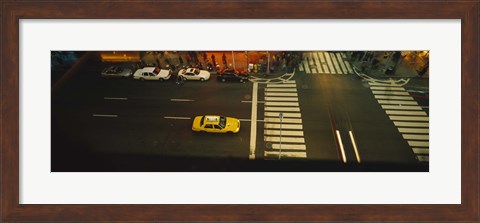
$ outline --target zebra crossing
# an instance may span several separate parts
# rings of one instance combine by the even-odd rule
[[[270,159],[293,158],[307,158],[306,149],[301,114],[298,99],[296,84],[295,80],[289,80],[282,83],[271,84],[267,84],[265,88],[264,119],[264,140],[267,147],[264,153],[264,159]],[[279,118],[282,114],[283,118]]]
[[[407,142],[411,148],[417,160],[421,162],[429,162],[429,115],[418,104],[409,93],[401,86],[382,83],[369,82],[370,88],[375,98],[395,125],[402,136]]]
[[[341,52],[323,52],[319,51],[317,52],[307,52],[303,53],[303,60],[299,64],[299,70],[307,73],[308,74],[352,74],[353,70],[350,64],[346,59],[345,53]]]

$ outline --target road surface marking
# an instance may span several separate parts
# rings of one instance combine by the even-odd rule
[[[265,102],[265,106],[293,106],[298,107],[299,105],[299,103],[297,102],[267,102],[269,101]]]
[[[384,91],[372,90],[372,93],[375,94],[380,94],[395,95],[405,95],[409,96],[411,95],[407,92],[403,91]]]
[[[265,101],[298,101],[298,97],[265,97]]]
[[[128,98],[124,98],[112,97],[104,97],[105,100],[128,100]]]
[[[283,117],[294,117],[301,118],[301,113],[288,113],[284,112],[283,115]],[[265,111],[264,116],[269,117],[279,117],[280,113],[278,112],[266,112]]]
[[[312,73],[311,72],[309,68],[309,65],[307,61],[307,57],[304,57],[303,63],[305,70],[306,73],[308,74]]]
[[[427,148],[412,148],[412,149],[415,155],[416,154],[429,154],[429,149]]]
[[[93,117],[115,117],[115,118],[119,116],[117,115],[113,115],[107,114],[109,115],[97,114],[93,114]]]
[[[169,99],[172,101],[187,102],[191,102],[195,100],[190,99]]]
[[[409,101],[393,100],[378,100],[379,104],[395,104],[399,105],[403,104],[408,105],[417,105],[419,104],[415,101]]]
[[[409,139],[414,140],[429,140],[429,135],[425,135],[409,134],[402,134],[403,138],[409,140]]]
[[[355,140],[354,139],[352,131],[349,131],[350,138],[352,142],[352,144],[354,148],[355,153],[357,162],[359,163],[361,162],[358,150],[356,144]]]
[[[326,62],[324,56],[325,55],[321,52],[317,52],[318,55],[322,63],[322,65],[324,72],[328,74],[330,73]]]
[[[293,158],[306,158],[306,152],[289,152],[281,151],[281,155],[282,157]],[[278,157],[280,154],[280,152],[278,151],[265,151],[264,156],[271,156]],[[282,143],[282,150],[284,145]]]
[[[296,112],[300,112],[300,108],[296,107],[265,107],[265,111],[281,111]]]
[[[270,87],[277,88],[296,88],[296,84],[295,83],[291,84],[285,84],[281,83],[283,84],[267,84],[267,88],[272,88]]]
[[[256,134],[257,128],[257,110],[258,90],[258,83],[255,82],[253,85],[252,96],[252,100],[251,119],[251,125],[250,144],[250,150],[249,159],[255,159],[256,142],[256,138],[257,132]]]
[[[384,99],[401,100],[415,100],[410,96],[398,96],[382,95],[375,95],[373,96],[377,99]]]
[[[369,82],[369,85],[372,86],[382,86],[395,87],[399,87],[400,85],[391,84],[381,83],[373,82]]]
[[[389,116],[391,120],[396,121],[429,121],[429,117],[427,116]]]
[[[341,67],[344,74],[347,74],[348,72],[346,68],[340,53],[336,53],[337,58],[339,62],[340,66]]]
[[[385,110],[385,112],[389,115],[413,115],[420,116],[425,115],[426,117],[427,113],[423,111],[410,111],[394,110]]]
[[[269,92],[265,92],[265,96],[287,96],[298,97],[298,94],[296,93],[283,93]]]
[[[422,133],[427,134],[429,133],[429,129],[427,128],[398,128],[399,132],[402,133]]]
[[[299,67],[300,72],[301,71],[304,71],[303,66],[300,62]]]
[[[251,122],[251,119],[238,119],[241,121]],[[264,120],[258,120],[257,118],[257,122],[264,122]]]
[[[318,73],[323,73],[322,69],[321,68],[321,64],[319,60],[319,58],[316,52],[314,52],[313,55],[316,67],[318,69]]]
[[[429,156],[428,155],[426,156],[417,155],[416,158],[417,156],[418,161],[423,162],[429,162]]]
[[[316,69],[317,68],[311,68],[312,74],[317,74],[318,73]]]
[[[265,141],[270,142],[280,142],[280,139],[282,143],[305,143],[305,141],[303,137],[276,137],[266,136],[265,139]]]
[[[303,127],[302,125],[292,124],[282,124],[281,127],[281,129],[303,129]],[[280,129],[280,124],[273,124],[265,123],[264,128],[269,129]]]
[[[192,118],[190,117],[180,117],[168,116],[164,116],[165,119],[175,119],[184,120],[188,120]]]
[[[302,123],[302,119],[290,118],[283,118],[282,121],[284,123],[300,123],[300,124]],[[264,118],[265,122],[278,122],[278,123],[280,122],[280,118]]]
[[[289,80],[282,82],[285,84],[289,84],[296,83],[296,81],[294,80]]]
[[[240,101],[243,103],[252,103],[252,101]],[[257,101],[257,103],[266,103],[263,101]]]
[[[283,142],[282,141],[281,149],[285,150],[306,150],[306,146],[303,144],[283,144]],[[279,150],[280,148],[280,144],[274,144],[276,143],[272,144],[272,149],[277,150]]]
[[[325,57],[327,61],[328,66],[331,74],[336,74],[336,73],[333,66],[332,62],[330,58],[330,55],[326,52],[324,52]]]
[[[297,92],[297,89],[295,88],[266,88],[265,91],[270,92]]]
[[[330,53],[331,60],[333,61],[335,67],[338,74],[343,74],[342,70],[341,70],[339,65],[337,61],[334,53]]]
[[[394,121],[394,125],[396,126],[403,127],[429,127],[429,123],[427,122],[398,122]]]
[[[283,135],[288,136],[302,136],[304,135],[303,131],[294,131],[282,130],[281,133],[283,137]],[[280,135],[280,130],[264,130],[264,134],[267,135]]]
[[[424,147],[428,147],[429,145],[428,141],[407,141],[409,145],[413,147],[415,146]]]
[[[344,61],[347,69],[348,69],[348,72],[352,74],[354,73],[348,61]]]
[[[371,86],[371,88],[370,86],[371,90],[383,90],[398,91],[404,91],[406,90],[402,87],[396,87],[390,86],[392,87],[386,86]]]
[[[343,145],[340,134],[339,130],[336,130],[337,141],[338,141],[341,152],[342,157],[342,161],[345,163],[347,162],[345,153]]]
[[[420,110],[421,112],[422,108],[419,106],[408,106],[402,105],[404,106],[400,105],[381,105],[383,109],[387,109],[400,110]]]

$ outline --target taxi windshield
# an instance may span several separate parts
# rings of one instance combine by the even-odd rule
[[[225,128],[226,124],[226,117],[222,116],[220,116],[220,120],[219,125],[222,129]]]
[[[161,70],[160,68],[155,68],[153,72],[155,75],[159,74]]]

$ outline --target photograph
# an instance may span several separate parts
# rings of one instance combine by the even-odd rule
[[[369,51],[344,51],[241,50],[167,51],[153,50],[145,51],[51,51],[51,172],[429,172],[429,50]]]

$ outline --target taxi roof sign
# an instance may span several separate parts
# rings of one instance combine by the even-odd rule
[[[217,116],[205,116],[206,121],[211,122],[218,122],[219,121],[219,117]]]

